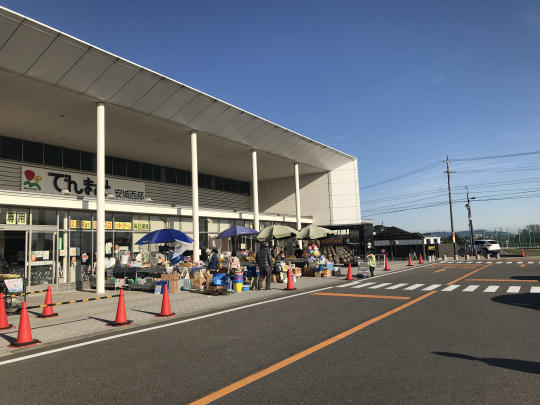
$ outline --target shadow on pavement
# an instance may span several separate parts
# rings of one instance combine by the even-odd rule
[[[532,293],[525,293],[523,294],[511,294],[493,297],[492,301],[503,304],[516,306],[536,310],[540,310],[540,302],[538,294]]]
[[[509,278],[516,281],[525,280],[532,280],[539,281],[540,283],[540,276],[513,276]]]
[[[465,355],[456,353],[446,352],[431,352],[437,355],[467,360],[479,361],[491,366],[534,374],[540,374],[540,362],[528,361],[511,359],[495,358],[482,358]]]

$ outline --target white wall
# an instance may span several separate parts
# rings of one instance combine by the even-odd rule
[[[330,207],[328,177],[327,173],[320,174],[300,175],[301,217],[313,217],[313,223],[318,224],[329,223],[330,219]],[[261,212],[281,213],[288,215],[296,215],[294,175],[290,177],[276,180],[259,182],[259,207]],[[291,173],[293,174],[292,166]]]
[[[361,219],[357,160],[355,160],[334,170],[329,172],[330,186],[330,210],[331,220],[330,224],[334,225],[360,223]]]

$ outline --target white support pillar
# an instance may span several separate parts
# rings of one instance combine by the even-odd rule
[[[198,186],[198,171],[197,148],[197,134],[194,130],[191,133],[191,147],[192,169],[192,203],[193,235],[194,242],[193,247],[193,261],[196,262],[200,260],[199,249],[199,209]]]
[[[97,242],[96,247],[97,256],[96,281],[96,293],[101,294],[105,293],[105,204],[105,107],[104,103],[97,103],[97,174],[97,187],[96,191],[97,197],[96,219],[97,223],[96,238]]]
[[[252,177],[253,201],[254,223],[254,229],[259,230],[259,211],[258,190],[258,183],[257,160],[257,152],[254,150],[252,150]]]
[[[297,226],[297,230],[301,230],[301,212],[300,195],[299,174],[299,170],[298,163],[295,163],[294,166],[295,188],[296,213]]]

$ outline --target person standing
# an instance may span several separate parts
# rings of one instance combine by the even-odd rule
[[[259,290],[262,290],[263,279],[267,280],[265,289],[270,290],[271,279],[272,267],[272,254],[266,242],[261,243],[261,249],[256,255],[256,261],[259,267],[260,274],[258,282],[258,286]]]
[[[216,249],[212,249],[211,254],[207,268],[207,269],[211,271],[215,271],[217,269],[218,263],[218,253]]]
[[[367,254],[366,257],[368,260],[369,271],[370,271],[372,277],[374,276],[374,272],[376,265],[376,259],[374,254],[370,252],[370,253]]]
[[[235,271],[239,271],[241,270],[241,266],[240,261],[237,256],[237,252],[233,251],[227,260],[228,260],[228,264],[229,274],[234,274]]]

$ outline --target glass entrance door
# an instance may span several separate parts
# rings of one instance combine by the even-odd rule
[[[28,257],[27,261],[28,265],[28,278],[30,287],[45,287],[49,285],[57,283],[56,264],[56,236],[55,232],[28,231],[29,235],[29,239]]]

